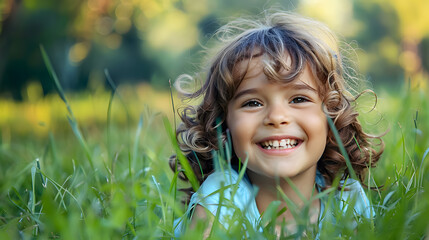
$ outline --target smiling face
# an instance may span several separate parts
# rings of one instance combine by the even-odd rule
[[[328,128],[326,117],[322,109],[322,101],[319,96],[316,80],[311,73],[308,65],[296,79],[288,83],[280,83],[268,80],[263,71],[263,66],[260,56],[251,60],[247,69],[247,63],[243,62],[238,67],[243,71],[248,70],[243,80],[239,86],[233,98],[228,104],[227,123],[231,133],[234,150],[237,156],[243,161],[248,157],[248,164],[249,176],[253,182],[259,177],[265,178],[282,177],[288,177],[292,180],[297,177],[315,178],[317,163],[325,150]]]

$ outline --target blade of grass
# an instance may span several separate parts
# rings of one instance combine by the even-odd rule
[[[143,117],[141,114],[140,119],[137,128],[136,132],[135,137],[133,148],[133,155],[131,160],[129,163],[129,173],[132,180],[133,176],[132,170],[135,165],[138,153],[138,148],[140,136],[142,128],[143,122]]]
[[[299,217],[298,211],[298,207],[283,191],[279,185],[277,185],[276,188],[277,190],[280,194],[282,198],[286,203],[290,211],[294,218],[294,219],[298,219]]]
[[[227,140],[225,144],[226,154],[226,159],[229,164],[231,163],[232,153],[232,143],[230,131],[231,130],[227,129],[226,129],[225,133],[226,131]]]
[[[328,123],[333,133],[341,153],[344,156],[349,173],[353,179],[358,179],[355,173],[353,168],[346,150],[344,146],[337,130],[331,118],[329,117],[327,117]]]
[[[194,173],[188,160],[183,154],[178,146],[178,144],[175,135],[172,130],[171,126],[167,118],[165,117],[163,118],[164,122],[164,125],[168,135],[172,143],[174,149],[176,153],[177,159],[179,159],[179,161],[184,170],[186,176],[191,184],[192,187],[195,192],[199,188],[199,184],[197,179]]]
[[[235,196],[236,193],[238,189],[239,184],[243,178],[246,171],[247,166],[248,162],[248,156],[246,156],[246,159],[240,172],[239,173],[237,181],[234,185],[233,190],[231,194],[231,196]],[[255,189],[258,187],[254,186]],[[241,160],[238,161],[241,162]],[[256,197],[256,192],[255,195]]]
[[[193,155],[194,153],[195,159],[196,159],[199,166],[199,167],[201,174],[201,175],[204,180],[204,173],[200,162],[198,157],[195,152],[196,151],[192,151]],[[176,169],[177,171],[177,166]]]
[[[42,185],[45,189],[47,185],[47,181],[45,184],[45,180],[43,178],[42,174],[40,172],[41,168],[40,165],[39,158],[36,159],[36,164],[37,168],[39,171],[39,173],[42,184]]]
[[[73,132],[77,138],[82,147],[85,151],[84,151],[89,163],[91,168],[94,172],[95,174],[96,170],[92,159],[92,155],[89,148],[80,131],[78,127],[78,126],[77,122],[69,117],[67,117],[68,120]],[[96,174],[94,175],[98,176]],[[98,179],[97,177],[95,178]]]
[[[161,190],[159,184],[154,175],[152,175],[152,179],[155,185],[160,199],[160,203],[162,211],[163,222],[165,225],[166,221],[166,209],[164,205],[164,202],[162,196]]]
[[[281,201],[272,201],[268,206],[265,211],[261,214],[261,225],[264,226],[265,226],[271,222],[274,222],[274,225],[277,215],[277,210],[281,203]]]
[[[63,191],[54,185],[57,191],[57,194],[55,195],[54,200],[58,200],[56,199],[60,198],[60,201],[58,207],[59,209],[61,205],[62,205],[64,209],[65,210],[67,211],[68,209],[66,204],[64,200],[66,194],[62,192]],[[65,185],[71,177],[72,176],[68,176],[64,181],[62,185],[62,187],[63,189]]]
[[[291,186],[291,187],[301,200],[306,204],[308,204],[309,200],[305,198],[305,197],[301,192],[297,186],[287,177],[283,178],[285,179],[289,186]]]
[[[112,90],[111,95],[109,101],[107,117],[108,135],[108,143],[110,147],[111,145],[111,139],[110,132],[111,120],[110,122],[111,116],[111,110],[113,103],[113,99],[115,95],[116,95],[122,105],[125,112],[126,117],[128,126],[126,129],[127,137],[127,144],[126,144],[128,148],[128,161],[130,162],[132,161],[132,157],[131,155],[132,151],[131,146],[131,138],[129,128],[130,130],[131,123],[131,119],[130,115],[129,110],[124,100],[121,96],[117,90],[117,86],[116,85],[112,79],[107,69],[106,68],[104,72],[108,83]]]
[[[94,173],[96,181],[98,187],[101,188],[100,181],[96,173],[96,169],[93,162],[92,155],[78,127],[77,121],[69,104],[65,96],[64,91],[60,83],[56,73],[52,66],[51,62],[43,46],[40,44],[40,48],[44,62],[53,80],[60,98],[62,99],[66,106],[69,116],[67,117],[72,129],[84,151],[91,168]]]
[[[35,212],[36,200],[35,183],[36,168],[36,164],[34,164],[31,168],[31,172],[32,188],[32,193],[31,210],[31,214],[33,214],[33,216]]]
[[[137,234],[135,230],[135,226],[134,226],[129,222],[131,221],[127,221],[127,226],[128,226],[130,230],[133,235],[134,239],[137,235]]]
[[[79,203],[78,199],[66,188],[62,186],[55,181],[44,173],[45,172],[41,171],[42,175],[48,180],[46,181],[50,181],[57,190],[57,191],[61,190],[68,194],[76,203],[79,208],[81,212],[81,217],[82,215],[83,220],[85,220],[85,215],[83,209]]]
[[[175,161],[175,174],[172,183],[171,183],[169,192],[173,194],[173,204],[172,208],[174,209],[177,196],[177,180],[179,172],[178,173],[177,166],[177,161]],[[172,88],[171,79],[169,79],[169,88],[171,103],[172,109],[172,113],[174,125],[174,129],[177,129],[176,118],[175,111],[175,107]],[[174,232],[175,226],[174,228],[175,213],[173,210],[172,214],[171,223],[172,228],[173,226],[172,232]],[[193,152],[199,165],[201,172],[203,180],[204,179],[204,175],[198,158],[195,153],[196,152]],[[174,188],[174,190],[172,193],[172,188]]]
[[[177,185],[177,182],[178,176],[180,172],[181,171],[177,171],[175,172],[170,185],[169,192],[170,193],[174,193],[172,192],[176,191],[176,189],[174,185]]]
[[[111,139],[111,114],[113,102],[116,91],[116,86],[111,78],[111,77],[107,69],[105,69],[104,72],[108,83],[112,90],[110,95],[107,112],[107,141],[108,147],[107,145],[108,153],[109,153],[112,148]],[[110,153],[109,155],[109,160],[110,158]]]
[[[51,131],[49,133],[49,146],[51,151],[52,157],[53,162],[59,162],[58,156],[57,149],[54,137]]]
[[[174,129],[177,129],[176,121],[175,112],[175,106],[173,96],[171,81],[171,79],[169,79],[169,88],[170,96],[172,107],[173,117]]]
[[[218,147],[217,155],[219,156],[220,154],[220,158],[226,159],[225,151],[223,146],[222,133],[222,127],[220,118],[217,118],[216,121],[216,129],[217,133]]]
[[[15,187],[12,187],[10,191],[8,193],[8,195],[10,202],[20,209],[23,212],[31,212],[31,211],[25,203],[24,205],[24,201],[22,197],[19,193]],[[13,192],[18,199],[16,200],[13,199],[10,192],[11,191]]]
[[[47,68],[49,73],[51,76],[53,80],[58,93],[60,97],[66,105],[68,111],[74,119],[73,112],[72,112],[64,93],[64,91],[60,83],[56,73],[46,52],[43,46],[41,45],[40,44],[40,48],[44,62]]]
[[[419,187],[422,187],[423,185],[424,173],[423,173],[425,165],[425,161],[424,161],[428,155],[429,153],[429,148],[427,148],[424,153],[420,164],[419,170],[421,171],[420,174]]]
[[[219,194],[219,204],[216,211],[213,222],[212,227],[210,231],[209,237],[214,235],[215,230],[220,229],[221,229],[219,218],[220,216],[220,212],[222,208],[221,206],[223,206],[223,202],[225,199],[224,195],[224,191],[220,191]],[[221,189],[224,188],[224,182],[221,182]]]

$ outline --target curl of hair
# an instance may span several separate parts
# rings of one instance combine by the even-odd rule
[[[355,97],[349,97],[341,93],[341,89],[336,88],[334,83],[326,87],[328,88],[324,104],[325,113],[332,119],[341,139],[343,145],[349,157],[352,166],[360,182],[366,186],[364,181],[366,169],[375,167],[384,149],[384,143],[380,136],[372,135],[364,132],[360,123],[357,118],[359,115],[352,105],[358,98],[361,94]],[[329,131],[328,134],[326,147],[321,159],[318,163],[318,169],[322,174],[327,182],[328,187],[337,175],[341,173],[341,179],[346,179],[350,174],[346,166],[345,158],[340,152],[339,146],[332,131]],[[372,146],[378,146],[378,149],[374,147]]]
[[[218,138],[224,144],[226,140],[226,117],[228,113],[228,104],[246,74],[237,70],[237,65],[243,61],[262,56],[264,67],[264,72],[269,80],[288,83],[292,81],[299,76],[306,66],[310,67],[311,72],[318,81],[319,93],[322,100],[325,113],[332,119],[339,133],[359,180],[363,183],[365,171],[369,166],[374,167],[383,151],[383,142],[379,136],[373,136],[364,132],[357,118],[358,114],[352,105],[356,98],[346,81],[353,81],[357,79],[347,72],[350,68],[342,64],[345,57],[340,54],[337,44],[338,40],[327,27],[319,22],[288,12],[267,13],[259,20],[238,19],[227,24],[216,33],[220,46],[213,48],[212,58],[208,61],[202,86],[196,90],[188,92],[178,86],[177,89],[188,99],[197,99],[202,97],[201,103],[196,105],[188,105],[178,111],[182,121],[176,132],[180,148],[188,159],[200,183],[213,171],[212,152],[218,150]],[[318,168],[329,185],[339,173],[343,179],[349,175],[344,158],[341,154],[331,130],[327,137],[327,146],[318,164]],[[187,75],[178,78],[175,86],[189,85],[190,81],[197,81]],[[174,171],[177,164],[174,155],[169,163]],[[379,140],[379,150],[373,149],[373,140]],[[217,128],[222,128],[222,137],[218,137]],[[290,56],[292,64],[287,64],[286,55]],[[181,174],[181,178],[186,180],[186,176]],[[287,69],[286,75],[282,69]],[[232,161],[237,161],[236,156]]]

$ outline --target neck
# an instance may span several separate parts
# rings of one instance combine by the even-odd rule
[[[256,199],[257,206],[260,213],[264,212],[272,201],[280,200],[281,204],[278,210],[286,207],[287,211],[280,215],[278,219],[280,222],[284,220],[293,224],[294,224],[295,220],[290,209],[294,209],[300,211],[311,198],[318,193],[317,189],[315,187],[316,167],[314,170],[306,171],[306,172],[288,179],[291,181],[280,178],[274,178],[261,175],[248,170],[248,175],[253,185],[258,186],[259,190]],[[319,199],[311,201],[309,214],[310,218],[310,223],[315,223],[317,222],[320,209],[320,203]],[[294,185],[299,190],[298,194],[294,189]]]

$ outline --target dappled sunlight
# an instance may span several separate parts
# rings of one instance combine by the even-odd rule
[[[87,57],[88,53],[90,49],[90,44],[86,42],[79,42],[81,43],[77,43],[72,46],[69,51],[69,57],[70,61],[74,63],[78,63],[80,62]]]
[[[299,11],[308,16],[310,16],[321,21],[326,24],[336,32],[338,32],[346,36],[351,36],[355,34],[357,29],[357,23],[353,19],[353,2],[346,0],[304,0],[299,2]]]
[[[192,15],[187,15],[180,11],[176,10],[173,10],[166,12],[164,16],[160,16],[148,29],[148,35],[147,39],[152,46],[157,49],[163,49],[167,50],[172,53],[179,53],[195,45],[197,41],[198,37],[198,31],[195,25],[193,25],[191,19]]]

